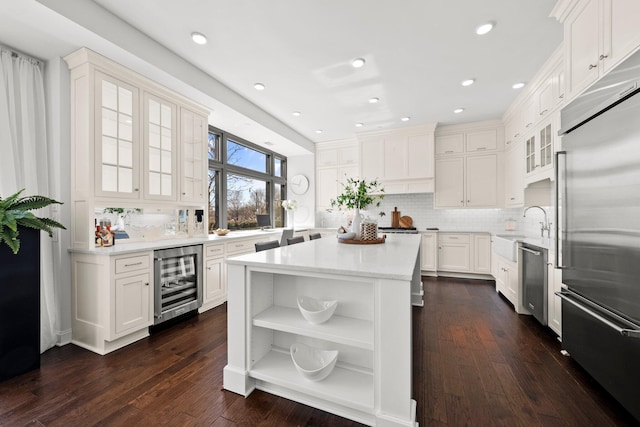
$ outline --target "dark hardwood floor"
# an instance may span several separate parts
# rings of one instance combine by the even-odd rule
[[[560,354],[560,346],[551,332],[528,316],[518,316],[507,302],[495,293],[493,282],[425,278],[425,307],[413,309],[414,332],[414,394],[418,404],[418,420],[421,426],[625,426],[638,424],[571,359]],[[247,399],[222,389],[222,369],[226,363],[226,304],[106,356],[100,356],[72,345],[51,349],[42,355],[42,368],[0,384],[0,426],[40,425],[53,426],[122,425],[225,426],[354,426],[358,424],[300,404],[257,391]]]

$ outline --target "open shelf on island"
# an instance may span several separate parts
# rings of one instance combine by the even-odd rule
[[[253,317],[253,325],[256,326],[326,340],[368,350],[374,350],[374,341],[373,322],[359,319],[336,315],[323,324],[312,324],[304,319],[298,309],[279,306],[273,306]]]
[[[249,374],[253,378],[303,393],[321,399],[365,412],[371,412],[374,407],[374,396],[373,375],[359,371],[344,368],[338,365],[326,379],[316,382],[308,380],[298,373],[288,352],[275,349],[269,352],[252,367]]]

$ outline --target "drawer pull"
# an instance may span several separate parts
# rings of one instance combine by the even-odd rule
[[[138,263],[126,264],[125,263],[125,267],[130,267],[138,265],[142,265],[142,262],[136,262]]]

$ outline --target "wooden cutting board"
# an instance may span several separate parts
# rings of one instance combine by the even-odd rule
[[[400,216],[399,223],[400,227],[406,228],[414,226],[413,225],[413,221],[411,217],[407,216],[402,216],[401,218]]]

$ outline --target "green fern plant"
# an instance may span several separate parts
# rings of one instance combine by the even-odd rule
[[[31,210],[39,209],[54,204],[63,204],[51,198],[37,195],[23,197],[19,197],[24,190],[24,188],[16,193],[4,199],[0,197],[0,245],[3,241],[10,247],[14,254],[17,254],[20,248],[19,231],[19,226],[45,231],[51,236],[54,228],[66,229],[63,225],[56,221],[49,218],[41,218],[34,215]]]

